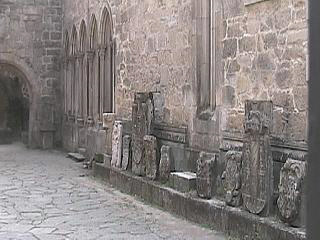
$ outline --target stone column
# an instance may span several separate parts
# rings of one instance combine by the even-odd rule
[[[100,60],[100,101],[99,118],[102,119],[102,115],[104,112],[104,89],[106,80],[105,73],[105,57],[106,49],[103,47],[102,47],[99,52]]]
[[[273,166],[272,155],[270,145],[270,137],[273,109],[272,102],[266,101],[246,101],[245,106],[245,121],[244,125],[245,131],[243,150],[242,173],[242,187],[241,189],[243,197],[243,202],[245,207],[249,212],[263,216],[268,216],[272,211],[273,199]]]
[[[93,120],[93,99],[94,95],[93,91],[94,81],[94,68],[93,70],[94,52],[92,51],[88,51],[87,54],[88,67],[89,85],[88,87],[89,91],[89,105],[88,110],[89,108],[88,117],[88,123],[89,125],[92,124]]]
[[[68,112],[68,80],[69,82],[68,75],[68,66],[69,62],[68,58],[65,58],[64,63],[64,108],[66,116],[67,116]]]
[[[145,171],[146,167],[145,160],[143,157],[144,147],[144,136],[151,134],[151,125],[153,121],[154,116],[153,107],[153,101],[151,93],[136,93],[135,96],[133,105],[132,110],[132,125],[133,123],[132,130],[132,172],[137,175],[141,176],[145,176]]]
[[[78,58],[79,64],[79,81],[78,88],[77,93],[78,91],[78,114],[77,112],[78,119],[84,120],[84,110],[83,112],[84,104],[84,83],[84,62],[84,54],[79,54]]]
[[[73,56],[71,58],[71,94],[71,118],[73,122],[75,118],[75,86],[76,76],[75,78],[76,68],[76,58],[77,57]]]

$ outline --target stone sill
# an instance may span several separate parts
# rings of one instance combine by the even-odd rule
[[[224,202],[215,199],[209,200],[205,200],[191,196],[187,193],[181,193],[157,182],[152,181],[132,175],[130,172],[126,172],[111,168],[102,164],[94,163],[93,168],[94,176],[99,178],[105,181],[114,187],[127,194],[136,196],[147,202],[158,206],[172,213],[183,217],[198,224],[203,224],[237,239],[255,239],[258,235],[260,240],[278,239],[285,240],[306,240],[305,230],[289,227],[274,218],[262,218],[249,213],[238,208],[234,208],[227,206]]]
[[[244,5],[247,6],[258,3],[266,1],[269,1],[267,0],[244,0]]]

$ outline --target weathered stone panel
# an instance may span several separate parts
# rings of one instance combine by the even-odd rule
[[[270,143],[270,135],[272,120],[272,103],[267,101],[247,101],[245,107],[245,114],[246,116],[244,126],[245,130],[244,147],[243,145],[242,178],[243,184],[241,189],[244,205],[249,212],[266,216],[272,212],[272,207],[273,203],[272,199],[273,193],[273,164]]]
[[[112,155],[111,166],[119,168],[121,168],[122,154],[122,150],[123,132],[123,126],[121,121],[115,121],[114,124],[112,136]]]
[[[283,221],[290,224],[291,226],[300,227],[305,226],[305,210],[306,212],[305,205],[305,181],[304,181],[306,174],[306,164],[307,163],[291,159],[288,159],[282,168],[280,174],[279,193],[279,197],[277,201],[277,205],[279,210],[280,216]]]
[[[241,183],[242,158],[242,154],[241,152],[233,151],[228,151],[226,154],[225,158],[226,164],[226,169],[224,173],[223,174],[223,183],[226,194],[225,197],[226,204],[231,206],[238,207],[242,204]]]
[[[151,134],[151,124],[153,120],[153,110],[152,95],[149,93],[135,93],[135,99],[134,103],[132,107],[132,121],[133,125],[132,130],[132,172],[136,174],[136,175],[140,175],[145,176],[146,161],[143,157],[144,147],[144,136]]]
[[[156,180],[159,174],[159,161],[157,145],[157,141],[156,137],[150,135],[146,135],[143,140],[144,140],[144,150],[143,157],[146,163],[146,175],[149,179],[154,180]]]

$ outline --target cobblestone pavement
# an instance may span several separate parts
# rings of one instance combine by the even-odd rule
[[[167,213],[139,202],[132,197],[121,193],[114,189],[88,176],[89,171],[82,169],[80,165],[65,157],[64,153],[53,151],[27,150],[23,145],[15,144],[13,145],[0,145],[0,239],[28,240],[39,239],[49,240],[70,239],[142,239],[202,239],[221,240],[225,239],[222,235],[172,216]]]

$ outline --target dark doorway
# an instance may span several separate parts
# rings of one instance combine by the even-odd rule
[[[0,142],[5,144],[10,143],[14,141],[22,141],[27,144],[28,142],[29,118],[29,97],[27,88],[23,80],[18,77],[13,73],[9,72],[5,72],[0,74]]]

